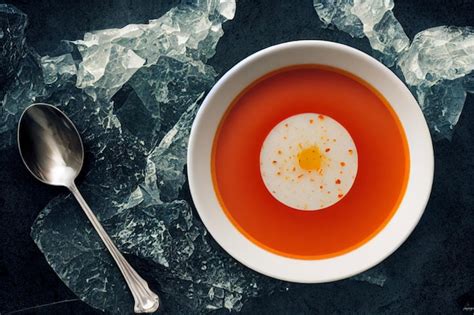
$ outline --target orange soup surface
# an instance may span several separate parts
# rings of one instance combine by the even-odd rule
[[[223,210],[238,230],[257,245],[276,254],[301,259],[318,259],[336,256],[359,247],[376,235],[387,223],[396,211],[405,191],[409,169],[409,155],[407,143],[400,121],[385,99],[369,84],[349,73],[331,67],[302,65],[282,69],[262,77],[245,89],[233,102],[221,122],[214,140],[211,165],[214,187]],[[316,113],[330,116],[344,126],[350,134],[356,146],[358,155],[358,172],[352,188],[342,200],[325,209],[313,211],[297,210],[282,204],[271,195],[265,186],[260,173],[260,150],[265,139],[274,126],[286,118],[300,113]]]

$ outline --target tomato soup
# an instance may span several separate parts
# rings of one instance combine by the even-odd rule
[[[409,170],[409,153],[404,131],[398,118],[383,96],[367,83],[353,75],[338,69],[316,65],[300,65],[286,68],[270,73],[251,84],[235,99],[221,121],[214,140],[211,167],[215,191],[224,212],[239,231],[255,244],[276,254],[299,259],[319,259],[337,256],[359,247],[376,235],[388,222],[396,211],[406,189]],[[355,143],[358,154],[358,170],[353,186],[342,200],[324,209],[312,211],[302,211],[287,206],[275,199],[266,188],[261,176],[259,159],[263,142],[273,127],[286,118],[302,113],[317,113],[329,116],[346,128]]]

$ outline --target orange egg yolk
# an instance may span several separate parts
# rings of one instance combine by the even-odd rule
[[[316,146],[311,146],[307,148],[302,150],[298,153],[297,159],[298,157],[299,166],[303,169],[309,171],[318,170],[321,168],[322,160],[322,155],[318,147]]]

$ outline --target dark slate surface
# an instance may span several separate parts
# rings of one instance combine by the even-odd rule
[[[474,304],[474,180],[474,120],[474,95],[468,95],[464,110],[451,142],[443,141],[435,143],[436,170],[432,195],[426,211],[419,225],[402,247],[379,266],[388,277],[383,287],[363,282],[348,280],[327,284],[294,286],[287,292],[276,293],[249,301],[243,308],[244,313],[273,314],[378,313],[399,314],[409,313],[472,314],[474,309],[466,310]],[[0,151],[0,315],[23,309],[15,314],[93,314],[98,312],[78,300],[59,279],[51,269],[29,236],[30,227],[41,208],[63,190],[46,186],[34,181],[21,164],[16,148]],[[216,56],[210,62],[219,72],[223,72],[251,53],[274,44],[297,39],[322,39],[340,42],[356,47],[366,52],[371,51],[366,40],[354,39],[341,32],[322,29],[310,0],[287,1],[283,0],[239,0],[235,19],[224,25],[225,35],[219,43]],[[30,24],[27,30],[29,43],[42,54],[51,52],[61,39],[80,39],[85,31],[113,27],[121,27],[130,23],[143,23],[149,19],[158,17],[177,2],[144,0],[86,1],[23,0],[9,1],[29,15]],[[418,0],[408,1],[396,0],[395,14],[411,39],[419,31],[431,27],[446,24],[463,26],[474,25],[474,2],[463,0]],[[49,305],[37,308],[31,308],[39,305]]]

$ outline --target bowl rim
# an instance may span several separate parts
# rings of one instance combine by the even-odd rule
[[[434,176],[434,157],[431,136],[422,112],[414,97],[402,81],[390,70],[374,58],[354,48],[339,43],[317,40],[305,40],[283,43],[263,49],[245,58],[234,66],[220,78],[205,98],[194,120],[189,137],[187,161],[187,171],[191,195],[198,213],[210,234],[224,250],[244,265],[258,272],[271,277],[287,281],[303,283],[319,283],[340,280],[362,272],[376,265],[389,256],[403,244],[418,224],[429,200]],[[367,242],[351,251],[338,256],[315,260],[303,260],[281,256],[270,252],[258,246],[246,238],[230,221],[219,205],[212,182],[210,169],[212,148],[215,132],[209,129],[214,128],[207,117],[218,117],[218,124],[223,116],[216,113],[216,106],[222,106],[225,111],[230,105],[231,101],[224,105],[216,103],[216,99],[223,95],[223,90],[229,89],[230,83],[251,67],[263,63],[262,60],[291,52],[301,53],[310,51],[314,52],[322,52],[326,51],[347,56],[366,65],[373,73],[365,76],[376,75],[393,85],[398,101],[393,105],[385,93],[379,90],[374,82],[344,67],[339,68],[365,80],[383,95],[399,118],[405,132],[410,154],[410,168],[407,187],[399,207],[386,226]],[[271,71],[288,66],[306,63],[295,60],[283,66],[275,65]],[[250,84],[256,79],[248,79],[246,85]],[[228,96],[231,100],[237,96],[234,91],[235,96]],[[212,146],[209,151],[209,140]],[[404,111],[400,112],[403,105]],[[388,90],[387,94],[393,93]]]

